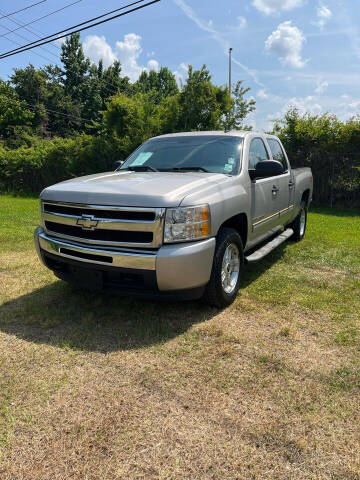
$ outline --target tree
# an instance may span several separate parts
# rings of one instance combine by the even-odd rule
[[[312,168],[316,188],[314,188],[314,203],[331,205],[335,203],[351,205],[356,205],[360,196],[360,158],[358,153],[360,145],[360,118],[353,118],[343,124],[336,116],[326,113],[321,115],[301,114],[296,108],[291,108],[285,115],[283,119],[278,120],[274,126],[274,132],[281,138],[291,162],[292,166],[297,167],[308,166]]]
[[[149,73],[145,70],[142,72],[137,82],[137,86],[140,92],[145,93],[149,93],[153,90],[154,101],[158,104],[165,99],[170,96],[176,95],[179,91],[176,81],[175,75],[166,67],[162,67],[158,72],[151,70]]]
[[[245,99],[245,95],[250,91],[250,88],[242,88],[243,81],[238,81],[232,91],[232,104],[230,108],[229,114],[225,116],[224,125],[226,130],[234,130],[246,129],[250,128],[244,125],[244,121],[248,114],[256,109],[256,104],[255,100],[251,98],[250,100]]]
[[[149,138],[160,133],[161,127],[161,122],[159,116],[159,108],[155,104],[151,102],[150,94],[138,93],[131,97],[128,97],[124,94],[115,95],[107,104],[104,113],[103,111],[105,132],[109,138],[115,139],[120,159],[124,159],[143,142]]]
[[[24,144],[32,132],[32,125],[34,118],[34,113],[28,109],[25,101],[19,100],[18,96],[14,89],[4,81],[0,80],[0,139],[4,142],[5,146],[12,148],[16,148]]]
[[[47,87],[46,83],[47,79],[47,75],[45,71],[36,69],[31,63],[25,69],[14,69],[14,73],[10,78],[11,83],[12,83],[19,98],[27,103],[34,113],[33,124],[34,127],[45,126],[47,119],[46,111],[43,105],[46,103],[47,91]]]
[[[86,91],[86,96],[85,94],[82,106],[82,114],[85,118],[90,120],[97,121],[100,119],[100,113],[104,105],[103,100],[101,94],[101,88],[102,84],[101,79],[103,73],[102,66],[102,61],[100,61],[98,67],[94,64],[91,65],[89,69],[89,75],[86,79],[84,83]]]
[[[229,113],[231,106],[231,102],[226,88],[215,86],[212,82],[210,73],[205,65],[199,70],[194,70],[192,66],[189,66],[188,77],[179,97],[179,102],[181,109],[180,123],[177,129],[184,130],[215,130],[223,128],[223,116]]]
[[[90,62],[88,58],[85,57],[80,39],[80,33],[75,33],[68,37],[67,37],[61,48],[62,52],[60,57],[64,67],[62,71],[62,77],[65,93],[71,96],[75,100],[82,102],[85,92],[84,90],[86,75],[90,66]]]
[[[101,95],[104,100],[118,93],[123,93],[127,95],[130,95],[135,92],[133,87],[130,83],[129,77],[125,76],[121,76],[122,67],[120,62],[117,59],[113,64],[106,69],[104,69],[100,77],[101,81]],[[99,63],[99,69],[100,67],[100,61]]]
[[[45,105],[48,121],[46,126],[47,132],[50,136],[62,136],[64,137],[73,135],[74,133],[83,129],[84,122],[81,120],[83,105],[81,101],[72,99],[71,95],[65,93],[65,89],[63,83],[63,72],[61,68],[57,66],[50,65],[43,68],[47,78],[46,87],[46,98]]]

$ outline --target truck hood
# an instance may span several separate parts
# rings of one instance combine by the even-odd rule
[[[198,172],[110,172],[82,177],[62,182],[47,188],[41,194],[42,200],[59,202],[101,205],[115,205],[139,207],[174,207],[179,206],[182,200],[188,195],[206,189],[210,186],[226,182],[230,178],[222,174]]]

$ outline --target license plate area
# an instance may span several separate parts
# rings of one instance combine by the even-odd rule
[[[76,283],[98,289],[102,289],[104,284],[104,272],[97,270],[90,269],[86,268],[69,265],[69,272]]]

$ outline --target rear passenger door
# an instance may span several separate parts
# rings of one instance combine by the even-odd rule
[[[284,170],[284,174],[277,177],[279,190],[277,197],[277,202],[280,220],[281,225],[285,223],[290,215],[291,205],[290,206],[291,195],[293,187],[291,179],[291,174],[287,158],[281,145],[279,141],[275,138],[266,138],[271,151],[273,159],[278,161],[283,164]]]
[[[270,178],[257,179],[251,182],[251,189],[252,229],[256,236],[265,234],[279,224],[279,213],[277,196],[279,187],[278,181],[278,177],[268,177]],[[269,153],[262,138],[258,137],[252,139],[249,148],[249,169],[255,169],[257,163],[261,161],[266,161],[270,159]]]

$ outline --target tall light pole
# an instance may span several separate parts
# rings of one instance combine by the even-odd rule
[[[232,54],[233,48],[229,48],[229,96],[231,96],[232,90]]]
[[[229,94],[229,100],[231,100],[232,86],[232,54],[233,48],[229,48],[229,86],[228,90]],[[226,128],[226,131],[230,130],[230,116],[231,114],[229,109],[228,116],[228,124]]]

